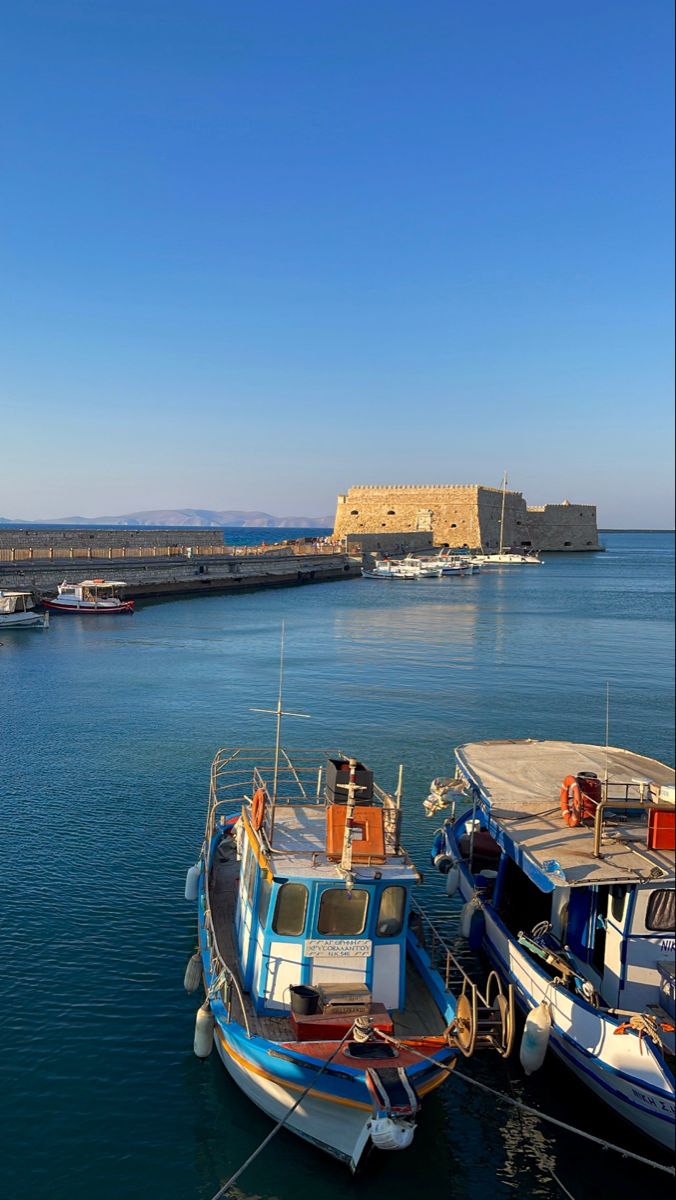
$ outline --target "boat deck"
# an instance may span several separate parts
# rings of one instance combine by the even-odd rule
[[[243,990],[238,968],[238,955],[234,925],[239,868],[233,840],[228,838],[217,850],[210,874],[211,912],[218,952],[236,976],[242,997],[246,1017],[251,1034],[273,1041],[288,1042],[296,1040],[288,1016],[266,1016],[256,1013],[251,997]],[[406,1038],[443,1034],[445,1027],[444,1019],[425,984],[412,963],[408,959],[406,978],[406,1009],[392,1011],[395,1035]]]
[[[553,884],[584,886],[657,879],[664,883],[674,879],[673,852],[647,847],[647,818],[645,813],[628,811],[612,819],[612,800],[635,800],[638,809],[643,788],[674,784],[674,768],[619,748],[565,742],[528,740],[475,742],[460,747],[455,754],[462,771],[480,790],[492,819],[505,831],[521,854],[530,858],[545,875],[551,875]],[[567,776],[583,770],[595,773],[600,780],[608,779],[610,803],[604,826],[600,858],[594,856],[594,831],[592,822],[572,828],[562,822],[559,800],[560,785]]]

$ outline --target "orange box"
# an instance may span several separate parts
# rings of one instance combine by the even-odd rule
[[[672,851],[676,848],[676,812],[668,812],[651,810],[648,815],[648,835],[647,842],[648,848]]]
[[[353,817],[352,857],[355,862],[371,859],[385,860],[385,848],[383,810],[378,807],[360,805],[355,807]],[[340,859],[342,855],[347,815],[347,806],[332,804],[327,809],[327,856],[332,859]]]

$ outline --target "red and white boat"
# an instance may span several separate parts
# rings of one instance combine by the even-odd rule
[[[84,614],[105,614],[132,613],[134,609],[134,600],[119,598],[118,590],[126,586],[125,581],[119,581],[100,579],[87,579],[78,584],[64,582],[58,586],[58,593],[55,599],[42,601],[44,607],[53,611]]]

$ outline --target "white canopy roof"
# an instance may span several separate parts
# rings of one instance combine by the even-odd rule
[[[478,787],[498,828],[546,875],[552,875],[552,884],[585,885],[646,879],[654,868],[655,877],[674,879],[673,853],[648,849],[645,814],[629,812],[614,828],[605,826],[600,860],[593,857],[593,827],[569,828],[562,820],[559,799],[563,778],[590,770],[604,780],[607,766],[610,796],[620,795],[614,785],[629,785],[628,799],[640,799],[641,783],[651,782],[655,790],[664,785],[674,785],[675,769],[657,761],[619,748],[555,741],[485,741],[463,745],[455,752],[459,765],[469,780]],[[559,871],[546,869],[550,863],[558,864]]]
[[[126,581],[97,579],[88,579],[83,581],[77,586],[86,587],[95,587],[99,588],[104,587],[122,587],[126,586]]]

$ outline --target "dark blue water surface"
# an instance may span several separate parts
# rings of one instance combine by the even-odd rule
[[[363,757],[392,788],[399,762],[405,763],[405,841],[424,867],[432,828],[420,808],[431,777],[450,771],[454,745],[486,736],[604,740],[606,683],[610,684],[610,741],[673,762],[673,534],[606,534],[607,554],[549,556],[544,566],[418,583],[354,580],[309,587],[139,604],[133,617],[91,619],[53,614],[48,632],[3,631],[0,658],[2,722],[2,1118],[4,1194],[10,1200],[113,1200],[155,1197],[208,1200],[266,1134],[271,1124],[235,1089],[215,1056],[201,1063],[191,1053],[196,1000],[182,991],[183,969],[195,943],[195,915],[183,899],[185,869],[194,861],[202,836],[211,758],[219,745],[271,742],[272,719],[249,712],[275,703],[281,620],[287,622],[286,706],[312,714],[312,721],[287,722],[286,744],[339,747]],[[357,1179],[283,1132],[240,1181],[240,1196],[299,1200],[313,1196],[405,1200],[418,1195],[464,1198],[563,1196],[552,1171],[574,1197],[667,1197],[665,1178],[496,1104],[465,1083],[451,1079],[426,1102],[413,1147],[407,1154],[375,1157]],[[638,1141],[554,1061],[526,1082],[517,1064],[481,1057],[464,1068],[477,1078],[582,1127],[651,1155],[650,1144]],[[429,874],[423,887],[424,900],[439,911],[446,905],[439,876]]]

